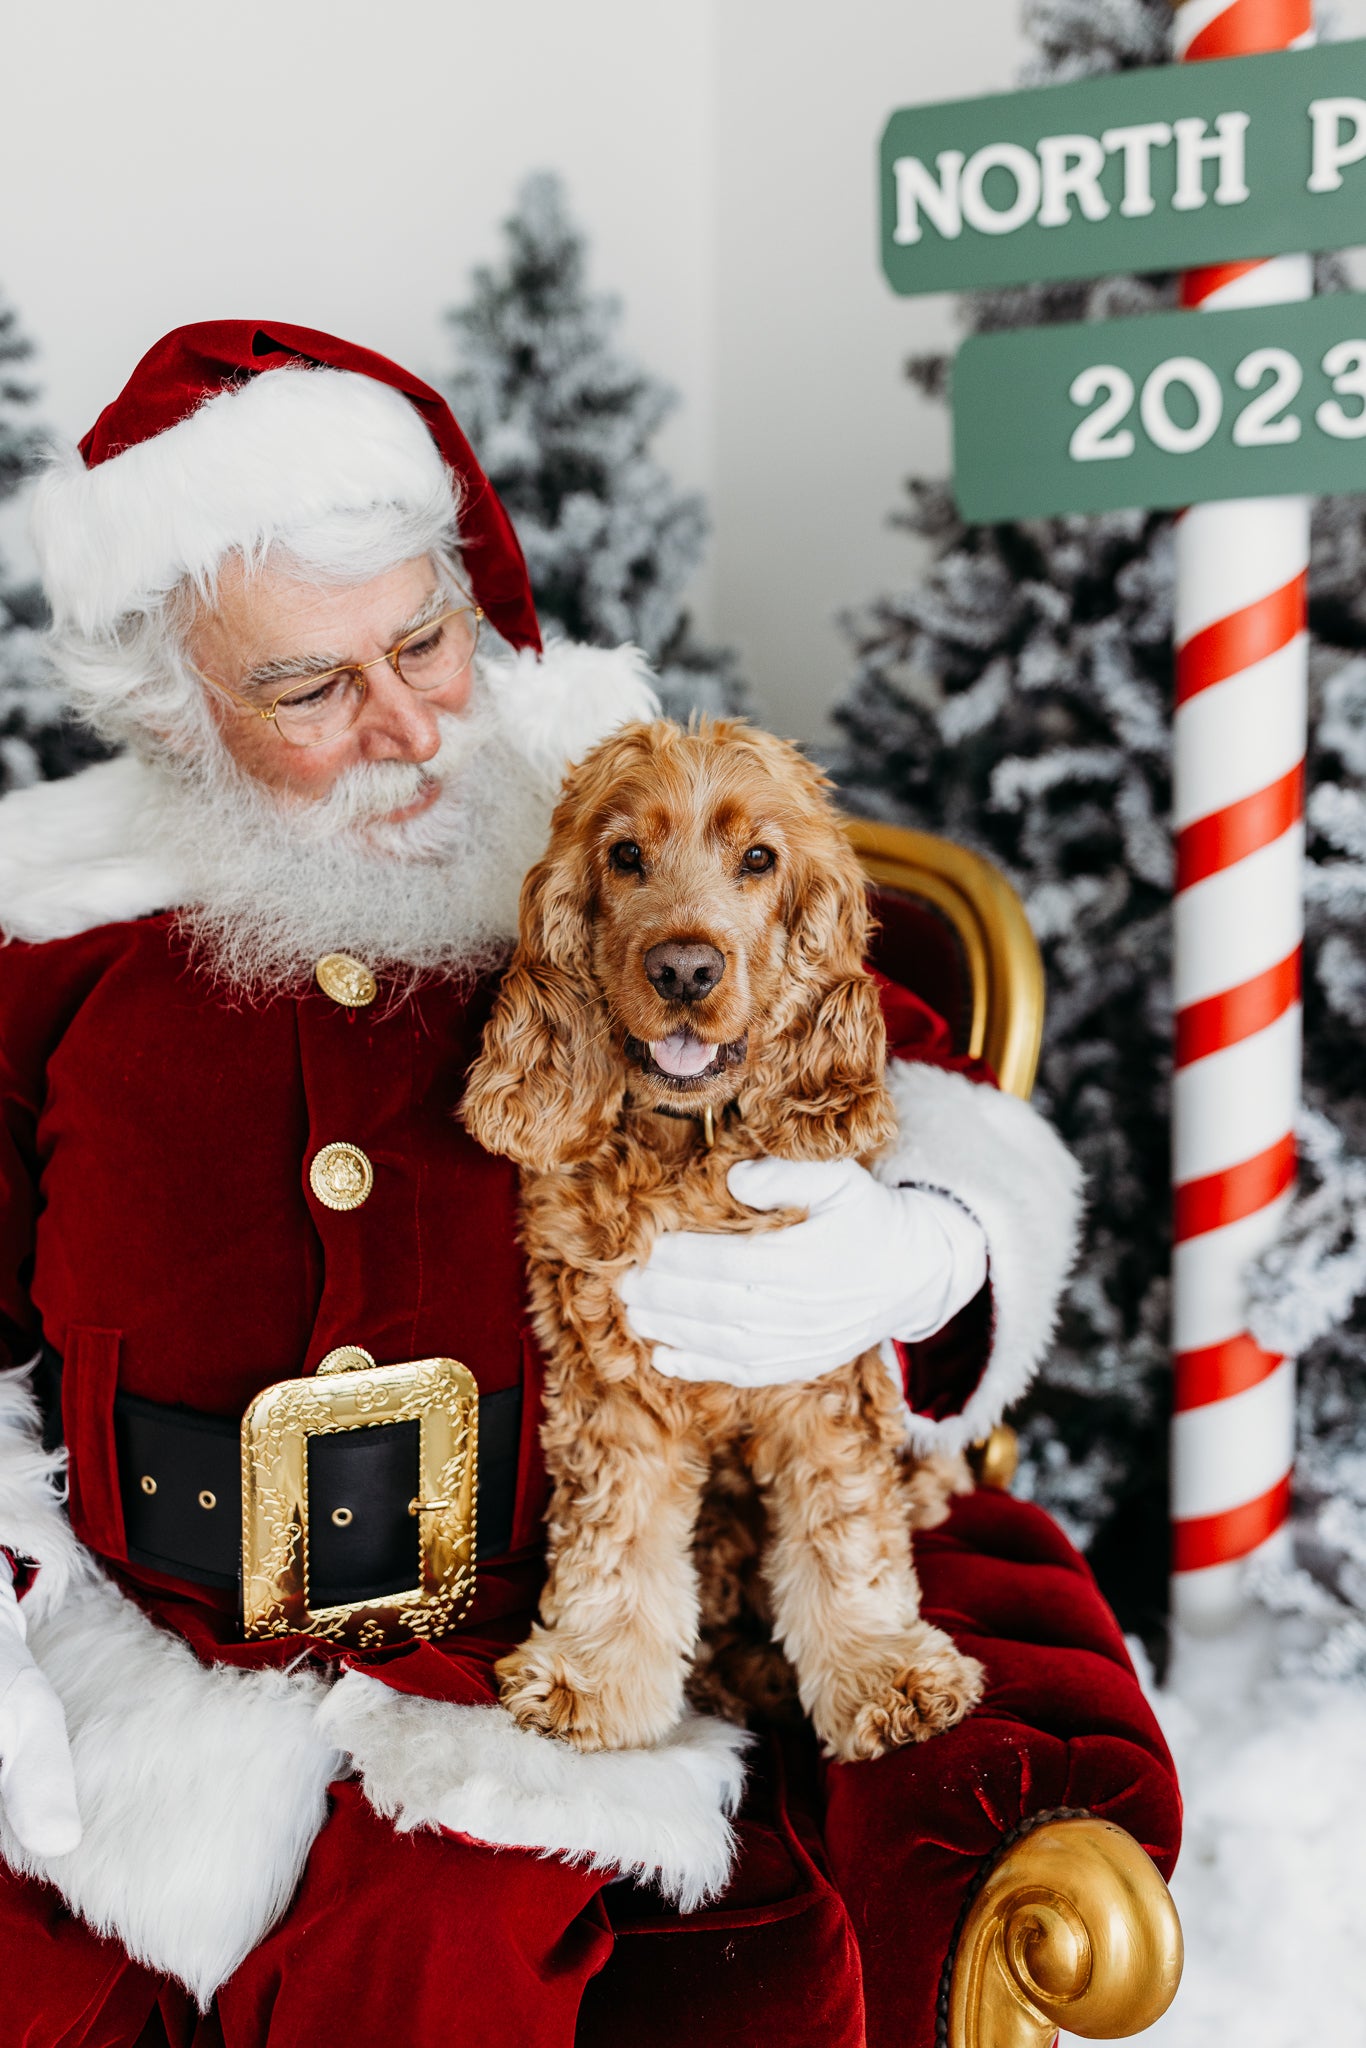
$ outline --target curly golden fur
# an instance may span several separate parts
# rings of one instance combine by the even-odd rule
[[[598,747],[570,777],[554,816],[549,849],[522,889],[519,942],[473,1068],[462,1113],[479,1142],[520,1162],[533,1315],[548,1364],[543,1442],[552,1485],[548,1579],[531,1637],[499,1664],[503,1701],[521,1723],[589,1748],[651,1744],[677,1722],[704,1621],[714,1625],[700,1691],[723,1706],[782,1688],[739,1612],[757,1573],[776,1636],[827,1754],[867,1758],[955,1723],[979,1697],[981,1668],[920,1617],[909,1530],[941,1518],[965,1478],[957,1462],[907,1463],[899,1398],[875,1350],[811,1383],[749,1390],[665,1378],[629,1329],[615,1283],[665,1229],[753,1231],[794,1221],[744,1210],[727,1191],[726,1170],[741,1157],[870,1160],[893,1136],[880,1005],[864,963],[869,921],[861,873],[828,801],[824,779],[793,747],[737,723],[705,723],[687,734],[666,723],[629,726]],[[659,949],[682,944],[724,963],[714,984],[685,1002],[658,969]],[[654,1051],[681,1031],[717,1049],[704,1073],[683,1077],[660,1069]],[[763,1506],[760,1522],[743,1502],[747,1472]],[[698,1117],[712,1109],[716,1144],[705,1146]]]

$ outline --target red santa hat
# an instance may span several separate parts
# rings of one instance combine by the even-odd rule
[[[203,583],[233,550],[257,551],[316,522],[388,505],[441,517],[455,495],[461,551],[472,593],[493,625],[514,648],[540,650],[540,638],[525,560],[507,514],[441,395],[384,357],[321,332],[285,324],[221,321],[178,328],[154,345],[71,457],[57,460],[39,481],[32,530],[56,623],[92,637],[108,632],[120,617],[148,608],[188,575]]]

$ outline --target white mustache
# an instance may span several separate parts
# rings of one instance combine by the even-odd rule
[[[358,763],[343,772],[324,796],[296,810],[295,818],[310,838],[329,839],[339,832],[376,824],[413,804],[458,771],[488,733],[488,719],[473,715],[444,714],[440,718],[440,746],[428,762],[383,761]]]

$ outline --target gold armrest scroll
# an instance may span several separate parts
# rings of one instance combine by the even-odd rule
[[[1048,2048],[1058,2028],[1083,2038],[1106,2040],[1130,2036],[1153,2024],[1169,2007],[1180,1981],[1184,1951],[1180,1923],[1167,1888],[1151,1859],[1125,1830],[1085,1815],[1045,1822],[1009,1846],[990,1871],[970,1909],[957,1945],[950,1983],[948,2048]]]

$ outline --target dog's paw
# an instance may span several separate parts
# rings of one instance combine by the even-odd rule
[[[877,1675],[839,1727],[819,1728],[828,1754],[848,1761],[874,1758],[893,1748],[925,1740],[957,1724],[979,1703],[985,1676],[981,1663],[959,1651],[947,1633],[922,1624],[900,1648],[899,1658]]]
[[[646,1697],[643,1686],[588,1679],[576,1660],[559,1649],[550,1633],[538,1627],[529,1641],[500,1660],[496,1667],[502,1704],[521,1727],[568,1742],[582,1750],[613,1750],[648,1746],[668,1734],[680,1716],[682,1697],[664,1704]]]

